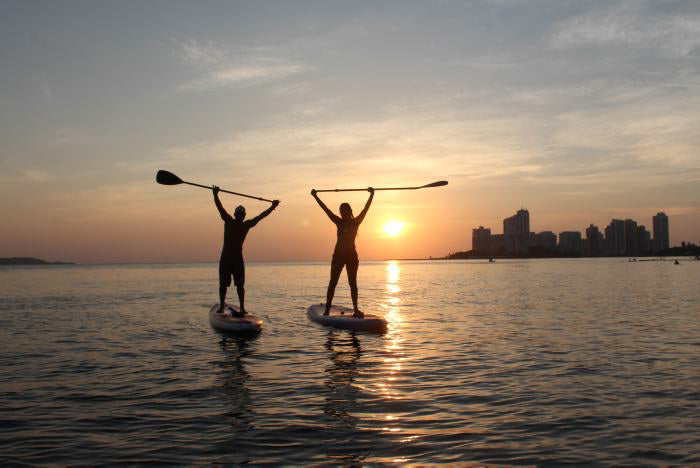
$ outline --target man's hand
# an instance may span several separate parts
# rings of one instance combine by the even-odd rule
[[[218,194],[220,190],[220,188],[219,187],[214,185],[212,188],[213,193],[214,195],[218,195]]]
[[[311,195],[315,197],[316,197],[317,192],[316,189],[312,189],[311,191]]]
[[[272,203],[272,208],[276,208],[280,203],[280,201],[278,200],[273,200]]]
[[[367,190],[370,194],[374,194],[375,190],[373,187],[368,187]]]

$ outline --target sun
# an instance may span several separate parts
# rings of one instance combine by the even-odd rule
[[[383,227],[384,232],[390,237],[398,237],[402,232],[404,228],[405,223],[401,221],[392,220],[385,223]]]

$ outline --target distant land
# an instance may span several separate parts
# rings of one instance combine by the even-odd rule
[[[530,258],[568,258],[593,257],[589,255],[585,255],[579,252],[552,250],[541,247],[530,247],[527,252],[520,252],[520,253],[501,251],[492,255],[487,255],[476,253],[472,250],[468,251],[452,253],[444,257],[429,257],[432,260],[484,259],[493,258],[509,259]],[[662,250],[654,254],[628,254],[608,255],[600,254],[595,257],[656,257],[679,256],[700,256],[700,247],[692,243],[683,242],[681,246],[673,247]]]
[[[39,259],[31,257],[10,257],[6,258],[0,258],[0,265],[64,265],[75,264],[70,262],[49,262]]]

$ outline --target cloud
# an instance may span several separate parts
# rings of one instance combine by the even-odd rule
[[[186,41],[178,43],[176,48],[175,53],[187,63],[198,67],[209,66],[216,66],[228,60],[226,53],[212,41],[201,43],[191,39]]]
[[[256,49],[241,50],[236,54],[227,51],[212,41],[201,43],[194,40],[189,40],[177,44],[176,55],[185,63],[199,70],[204,76],[178,86],[182,90],[190,90],[201,91],[216,88],[238,86],[248,86],[277,81],[312,70],[309,66],[266,55],[260,55],[259,52],[251,53]]]
[[[225,136],[219,140],[175,147],[168,150],[159,164],[163,167],[180,167],[201,172],[203,167],[211,168],[211,175],[230,174],[235,181],[248,180],[260,184],[260,173],[266,174],[262,185],[294,193],[298,193],[299,179],[322,181],[332,178],[334,184],[356,185],[358,180],[371,184],[424,183],[443,178],[479,179],[536,172],[542,168],[517,146],[518,135],[505,130],[519,124],[505,119],[480,120],[460,119],[450,120],[434,115],[417,117],[391,116],[373,120],[324,120],[325,114],[315,119],[288,121],[272,127],[266,127]]]
[[[54,176],[47,171],[28,168],[26,169],[21,169],[10,175],[0,175],[0,181],[4,183],[21,183],[44,182],[54,179]]]
[[[551,45],[556,49],[567,49],[573,47],[619,45],[639,47],[647,49],[657,49],[673,56],[690,56],[700,47],[700,14],[688,15],[661,14],[651,10],[646,2],[626,2],[607,11],[590,13],[576,16],[565,21],[556,27],[551,37]]]
[[[278,65],[255,65],[232,67],[216,70],[211,72],[204,78],[198,79],[180,86],[180,89],[189,90],[203,90],[221,87],[239,85],[251,85],[280,80],[303,72],[308,70],[308,68],[298,64],[280,64]]]

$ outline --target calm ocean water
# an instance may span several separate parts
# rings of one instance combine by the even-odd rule
[[[263,333],[249,340],[223,336],[210,329],[206,312],[217,299],[217,265],[58,266],[0,268],[0,462],[79,464],[139,462],[182,463],[415,463],[470,462],[500,464],[700,464],[700,261],[628,263],[625,258],[480,262],[370,262],[361,264],[359,276],[361,308],[387,317],[390,331],[383,336],[325,329],[308,321],[305,307],[323,300],[329,269],[327,264],[248,264],[247,272],[248,308],[265,320]],[[350,305],[344,274],[337,292],[337,304]]]

